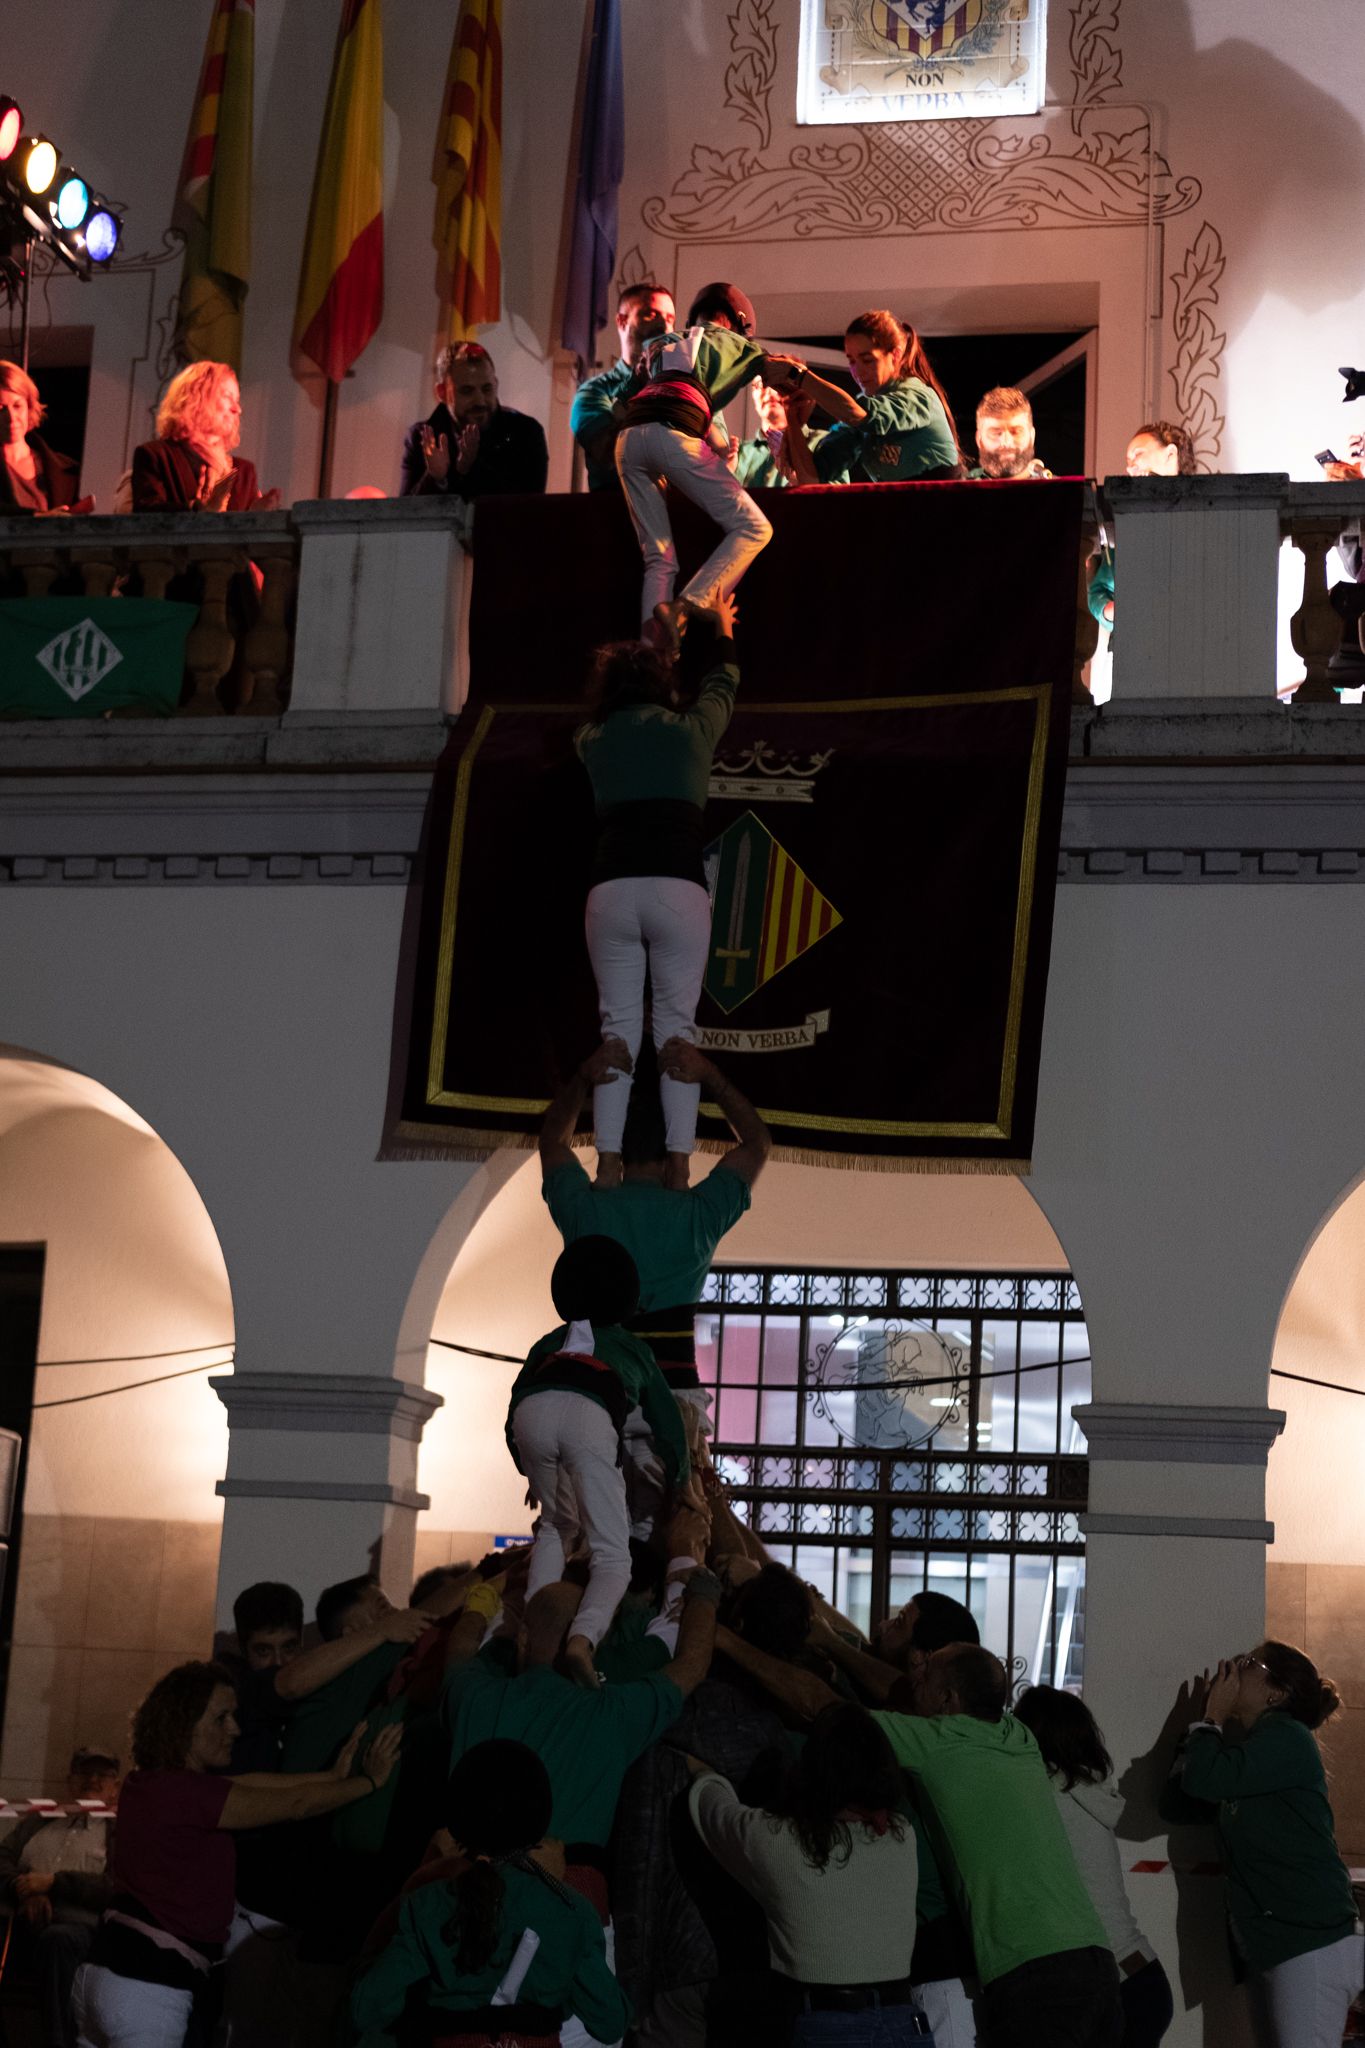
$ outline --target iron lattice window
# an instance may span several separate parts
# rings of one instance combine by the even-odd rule
[[[1084,1546],[1079,1519],[1088,1502],[1088,1464],[1071,1410],[1090,1394],[1089,1344],[1078,1287],[1067,1273],[970,1274],[717,1268],[708,1279],[697,1324],[698,1373],[714,1397],[714,1458],[737,1510],[769,1548],[863,1628],[927,1587],[948,1593],[972,1609],[984,1642],[1007,1658],[1015,1677],[1038,1683],[1079,1686],[1084,1644]]]

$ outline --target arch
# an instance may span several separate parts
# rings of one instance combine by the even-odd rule
[[[210,1643],[222,1504],[214,1490],[226,1459],[227,1415],[207,1384],[207,1364],[230,1365],[234,1325],[231,1292],[217,1231],[189,1174],[139,1111],[96,1080],[30,1050],[0,1046],[0,1243],[44,1246],[45,1258],[34,1410],[19,1547],[14,1639],[1,1770],[10,1793],[62,1792],[73,1740],[96,1742],[122,1752],[129,1712],[157,1672],[188,1655],[204,1655]],[[142,1381],[161,1382],[106,1396],[102,1390]]]
[[[406,1356],[426,1341],[425,1380],[445,1401],[424,1432],[419,1483],[432,1500],[417,1533],[419,1571],[494,1534],[524,1533],[529,1523],[521,1481],[503,1447],[503,1425],[515,1364],[463,1355],[431,1340],[462,1342],[518,1360],[555,1320],[548,1280],[560,1241],[540,1194],[539,1161],[533,1153],[504,1150],[482,1166],[452,1206],[423,1257],[404,1319]],[[887,1174],[776,1162],[766,1168],[750,1211],[722,1243],[720,1263],[856,1266],[1067,1269],[1066,1252],[1034,1195],[1013,1175]]]

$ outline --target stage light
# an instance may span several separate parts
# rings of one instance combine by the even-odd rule
[[[18,103],[8,96],[0,96],[0,162],[7,161],[12,155],[18,143],[23,127],[23,115]]]
[[[46,193],[56,176],[58,165],[58,154],[53,145],[43,137],[33,137],[27,144],[19,164],[19,173],[29,192],[36,196]]]
[[[70,231],[80,228],[85,221],[91,207],[91,192],[85,181],[74,173],[68,173],[60,185],[52,205],[53,218],[60,229]]]
[[[116,216],[106,208],[100,207],[91,214],[85,225],[84,234],[86,253],[93,263],[106,263],[116,252],[120,237],[120,224]]]

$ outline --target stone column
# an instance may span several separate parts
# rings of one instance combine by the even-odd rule
[[[218,1627],[231,1627],[231,1601],[244,1586],[260,1580],[284,1578],[298,1585],[309,1612],[323,1586],[373,1565],[394,1604],[405,1604],[412,1581],[416,1516],[430,1501],[415,1489],[417,1456],[424,1425],[442,1402],[441,1396],[409,1381],[376,1375],[238,1371],[209,1381],[228,1411],[230,1435],[227,1473],[215,1489],[226,1501],[220,1558]]]
[[[1209,1663],[1211,1635],[1226,1655],[1253,1647],[1265,1631],[1265,1550],[1274,1530],[1264,1517],[1265,1467],[1271,1445],[1284,1426],[1285,1412],[1271,1408],[1095,1401],[1073,1411],[1088,1440],[1091,1464],[1090,1511],[1081,1521],[1086,1537],[1086,1697],[1115,1760],[1126,1802],[1119,1840],[1138,1924],[1157,1947],[1177,1993],[1172,2048],[1216,2040],[1222,2048],[1242,2048],[1244,2013],[1228,1967],[1217,1845],[1211,1830],[1164,1827],[1155,1808],[1171,1752],[1170,1734],[1159,1735],[1163,1711],[1174,1709],[1182,1686]]]
[[[1257,473],[1183,477],[1107,477],[1103,490],[1111,512],[1116,571],[1113,695],[1114,701],[1250,697],[1275,700],[1281,499],[1288,485],[1287,474]]]

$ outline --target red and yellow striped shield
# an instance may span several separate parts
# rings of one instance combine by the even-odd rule
[[[715,863],[711,949],[705,981],[706,990],[727,1015],[841,923],[843,918],[751,810],[733,822],[707,852],[708,866]]]
[[[981,21],[984,0],[937,0],[937,4],[914,4],[914,0],[870,0],[870,23],[873,33],[901,55],[922,60],[948,55],[959,38],[970,33]]]

